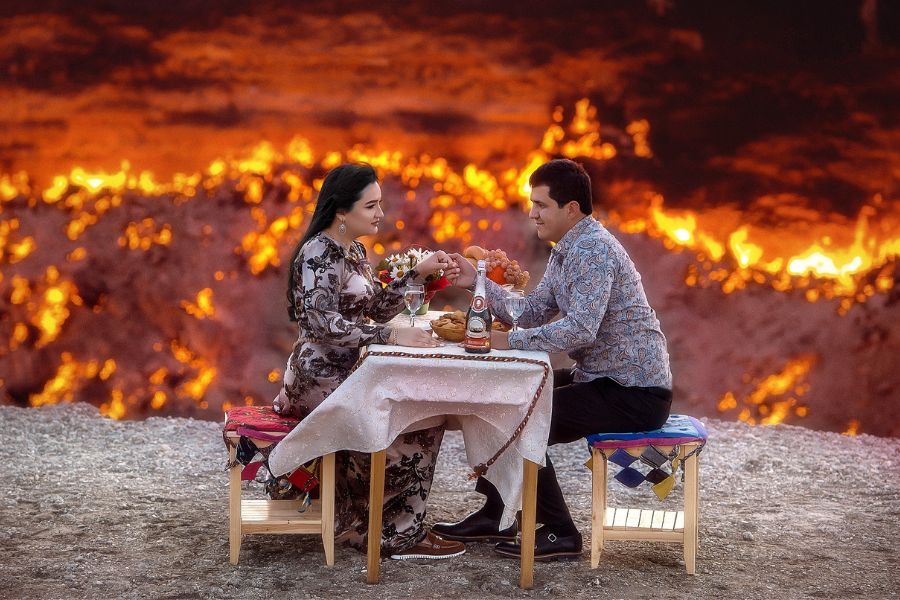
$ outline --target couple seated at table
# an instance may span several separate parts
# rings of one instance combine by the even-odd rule
[[[527,297],[518,332],[493,332],[492,347],[568,353],[576,361],[573,370],[554,370],[553,409],[548,444],[573,442],[590,433],[655,429],[666,421],[671,403],[671,381],[665,337],[644,293],[639,274],[620,243],[592,217],[591,179],[580,165],[569,160],[553,160],[538,168],[530,177],[532,207],[529,213],[541,240],[556,242],[543,278]],[[325,178],[308,230],[296,248],[289,267],[288,298],[290,318],[298,322],[300,336],[288,360],[283,386],[273,405],[277,413],[305,417],[328,397],[348,376],[364,345],[385,343],[427,348],[439,344],[428,332],[417,328],[384,325],[404,309],[403,288],[441,270],[457,286],[472,288],[476,276],[473,266],[459,255],[438,251],[384,287],[374,278],[363,246],[356,238],[377,233],[383,214],[381,192],[374,169],[364,164],[344,164],[330,171]],[[504,504],[495,487],[482,477],[474,488],[488,497],[484,507],[457,523],[438,523],[429,530],[425,527],[426,505],[444,429],[440,426],[403,434],[386,450],[386,460],[382,552],[392,558],[447,558],[465,553],[464,542],[492,542],[498,554],[519,558],[515,528],[499,529]],[[351,451],[337,452],[335,494],[336,538],[365,552],[368,521],[369,454]],[[580,556],[583,541],[566,507],[549,455],[538,476],[536,560]],[[503,288],[488,280],[487,293],[491,310],[504,320]]]

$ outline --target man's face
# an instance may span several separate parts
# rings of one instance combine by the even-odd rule
[[[542,240],[555,242],[559,241],[572,225],[571,204],[560,206],[549,194],[549,186],[542,185],[533,188],[530,195],[532,206],[529,212],[529,216],[535,223],[538,237]]]

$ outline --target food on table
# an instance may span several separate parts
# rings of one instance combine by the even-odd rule
[[[438,318],[431,321],[432,330],[440,337],[446,340],[451,341],[458,342],[463,340],[465,336],[466,320],[466,316],[464,312],[458,310],[450,313],[445,313]],[[509,326],[495,319],[492,325],[492,329],[498,331],[509,331]]]
[[[431,321],[432,330],[440,337],[449,341],[462,341],[465,336],[465,328],[466,326],[465,313],[458,310],[451,313],[445,313],[437,319]]]

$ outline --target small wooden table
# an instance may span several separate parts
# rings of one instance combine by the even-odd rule
[[[349,377],[277,445],[268,462],[275,473],[285,472],[311,459],[338,450],[353,450],[372,454],[371,475],[367,582],[378,583],[385,469],[385,450],[401,433],[431,426],[424,423],[450,417],[462,431],[470,461],[485,462],[511,438],[531,406],[534,410],[519,435],[489,469],[487,475],[507,504],[506,520],[522,505],[522,546],[520,587],[527,589],[533,587],[533,575],[537,471],[546,453],[552,406],[552,371],[547,353],[515,350],[493,351],[488,355],[468,355],[458,345],[449,343],[442,348],[414,348],[380,345],[370,346],[365,359]],[[417,325],[428,324],[428,317],[418,317]]]

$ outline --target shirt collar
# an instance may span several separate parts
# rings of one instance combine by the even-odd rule
[[[591,215],[586,215],[572,226],[552,249],[551,253],[559,256],[560,258],[565,257],[571,247],[576,243],[577,239],[586,233],[592,226],[596,222]]]

